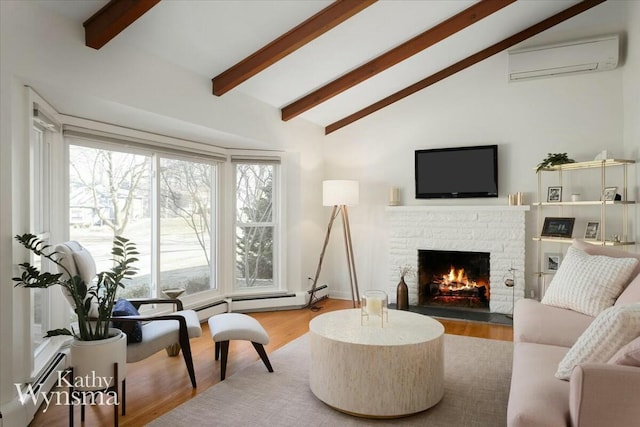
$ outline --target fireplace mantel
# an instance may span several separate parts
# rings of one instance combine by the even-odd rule
[[[438,250],[490,252],[490,282],[491,290],[490,311],[494,313],[511,313],[514,300],[524,297],[525,257],[525,213],[531,209],[528,205],[518,206],[494,205],[477,206],[471,205],[412,205],[387,207],[386,212],[390,228],[390,266],[389,293],[395,296],[395,288],[398,282],[398,266],[409,265],[417,272],[417,250]],[[409,290],[409,303],[415,305],[418,301],[416,278],[405,277]],[[510,275],[511,267],[515,272],[515,288],[506,287],[504,283],[506,277]]]

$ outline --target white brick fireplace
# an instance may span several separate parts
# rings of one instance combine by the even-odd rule
[[[389,293],[395,301],[395,290],[399,279],[398,268],[403,265],[409,265],[417,272],[418,250],[434,250],[484,252],[490,252],[490,312],[508,314],[512,312],[512,288],[505,286],[504,279],[510,268],[515,268],[515,301],[524,296],[525,258],[525,213],[529,210],[529,206],[401,206],[387,208],[390,230],[390,274]],[[417,305],[418,293],[415,275],[405,279],[409,289],[409,305]]]

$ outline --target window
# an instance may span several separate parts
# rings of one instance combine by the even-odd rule
[[[126,298],[139,297],[163,297],[162,289],[185,288],[185,295],[216,289],[215,217],[217,161],[197,161],[183,156],[169,155],[149,147],[143,148],[120,145],[96,140],[70,137],[69,142],[69,206],[70,238],[82,243],[95,257],[98,272],[110,267],[112,238],[117,235],[126,237],[136,244],[139,252],[138,273],[126,283],[118,295]]]
[[[139,251],[138,272],[118,295],[126,298],[139,297],[163,297],[163,290],[183,288],[188,306],[235,293],[266,293],[286,288],[282,278],[280,188],[281,172],[280,157],[259,154],[241,155],[236,152],[230,158],[200,144],[122,129],[124,135],[112,133],[99,125],[100,131],[67,124],[63,134],[68,147],[69,207],[68,214],[70,238],[83,244],[95,256],[98,272],[110,267],[112,238],[120,234],[135,243]],[[229,248],[229,252],[221,253],[220,247]]]
[[[276,181],[277,164],[272,164],[265,162],[250,162],[236,161],[235,166],[235,206],[235,248],[236,252],[234,289],[239,290],[274,288],[278,287],[277,272],[277,250],[278,246],[277,235],[278,213],[276,199]]]
[[[31,154],[31,198],[33,202],[30,222],[32,233],[38,235],[45,243],[49,244],[50,219],[49,215],[50,209],[50,189],[48,185],[50,168],[50,136],[46,127],[34,122],[32,129],[31,143],[32,147]],[[43,336],[51,329],[50,303],[49,289],[35,289],[30,289],[31,337],[33,356],[36,360],[48,342]],[[37,258],[32,253],[30,263],[40,269],[48,269],[43,263],[48,261],[43,257]]]
[[[28,205],[28,221],[19,219],[19,228],[36,235],[47,244],[53,244],[59,240],[59,229],[60,195],[60,186],[51,185],[55,178],[60,176],[60,157],[62,144],[60,126],[55,120],[57,114],[53,108],[28,87],[27,89],[30,122],[28,167],[20,171],[29,184]],[[20,308],[29,313],[30,327],[24,348],[13,350],[26,357],[25,375],[34,377],[42,371],[63,344],[64,338],[44,338],[45,334],[49,330],[66,326],[65,322],[68,317],[63,315],[65,303],[60,293],[52,289],[39,289],[33,288],[18,292],[16,302]],[[29,253],[29,262],[43,271],[57,272],[46,258]]]
[[[211,164],[194,162],[187,160],[160,158],[160,283],[161,289],[184,288],[187,294],[195,293],[211,289],[214,282],[212,278],[216,278],[212,256],[215,252],[213,245],[214,240],[212,230],[215,194],[215,169]]]
[[[69,211],[70,239],[78,241],[90,251],[96,263],[97,271],[103,271],[111,267],[111,249],[114,236],[123,236],[135,243],[140,253],[136,265],[139,271],[118,294],[123,297],[148,297],[152,295],[151,282],[151,245],[152,239],[151,216],[151,156],[137,153],[129,153],[108,149],[77,145],[69,145]]]

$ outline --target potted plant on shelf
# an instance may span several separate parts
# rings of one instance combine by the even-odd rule
[[[111,328],[112,314],[118,288],[124,288],[123,280],[130,278],[137,270],[132,264],[137,261],[136,245],[124,237],[116,236],[113,241],[112,253],[114,264],[110,270],[98,273],[96,282],[86,283],[78,274],[73,274],[65,264],[62,254],[34,235],[28,233],[14,236],[16,240],[35,255],[46,258],[57,266],[58,273],[43,272],[28,262],[20,264],[22,276],[12,278],[16,286],[28,288],[48,288],[56,285],[61,286],[63,292],[71,304],[77,318],[70,330],[66,328],[47,331],[46,337],[66,335],[73,336],[74,340],[71,347],[71,362],[78,377],[84,377],[85,372],[97,376],[104,372],[108,378],[113,371],[113,363],[119,363],[119,377],[124,379],[126,366],[126,335],[119,330]],[[105,367],[98,366],[98,360],[106,358]],[[112,348],[106,348],[102,346],[107,344]]]
[[[567,153],[548,153],[548,157],[537,165],[536,173],[543,169],[558,165],[570,163],[575,163],[575,159],[569,159]]]

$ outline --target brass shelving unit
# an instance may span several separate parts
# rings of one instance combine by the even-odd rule
[[[563,207],[575,207],[600,206],[600,238],[585,241],[594,245],[609,246],[632,246],[636,244],[629,232],[629,206],[636,205],[636,201],[629,200],[628,166],[635,164],[636,160],[616,159],[607,159],[582,162],[569,163],[546,168],[537,171],[538,183],[538,201],[531,204],[537,208],[537,231],[541,233],[545,216],[543,210],[555,207],[560,209],[561,213]],[[590,169],[600,172],[600,195],[601,199],[606,187],[606,171],[610,168],[622,168],[623,183],[617,190],[621,196],[621,200],[610,201],[598,200],[542,202],[546,197],[546,193],[542,187],[542,174],[553,173],[557,174],[557,186],[563,186],[563,174],[572,171]],[[542,289],[542,282],[549,273],[544,271],[542,249],[543,243],[547,242],[565,244],[571,244],[573,238],[549,237],[538,235],[532,238],[537,242],[537,256],[539,270],[536,274],[539,280],[539,289]],[[622,225],[622,233],[617,240],[607,239],[607,231],[606,226],[607,210],[614,206],[620,206]]]

